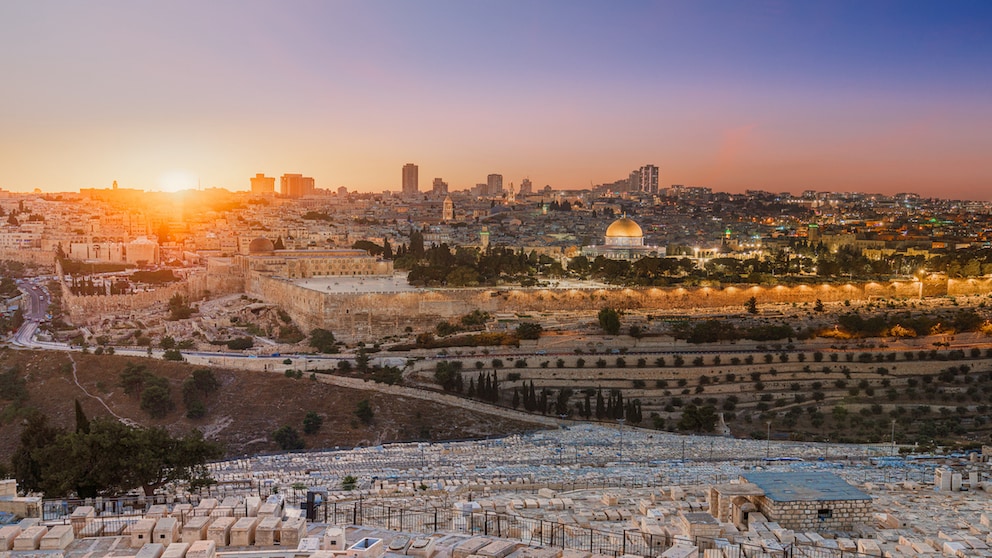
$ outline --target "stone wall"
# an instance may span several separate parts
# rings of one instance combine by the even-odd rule
[[[55,253],[48,250],[0,249],[0,260],[9,260],[21,262],[27,264],[46,266],[53,266],[55,259]]]
[[[402,333],[407,326],[418,332],[434,327],[438,321],[457,317],[477,309],[494,314],[594,310],[604,307],[652,312],[660,314],[677,313],[694,308],[741,307],[752,295],[760,303],[799,303],[855,301],[883,298],[906,298],[992,292],[992,280],[952,282],[933,280],[923,282],[905,281],[854,283],[839,285],[762,286],[748,285],[709,287],[553,289],[491,288],[436,289],[399,293],[325,293],[296,286],[293,282],[253,273],[247,280],[246,292],[283,307],[305,331],[318,327],[330,329],[346,340],[373,338]]]
[[[872,519],[872,500],[830,500],[775,502],[764,496],[756,498],[760,511],[771,521],[779,523],[782,527],[798,531],[853,531],[856,526],[870,524]],[[823,517],[820,512],[829,510],[829,517]]]
[[[177,293],[191,300],[198,300],[208,296],[217,296],[241,292],[243,283],[240,276],[229,274],[219,274],[197,273],[191,274],[186,280],[157,288],[152,291],[115,295],[100,295],[82,296],[73,294],[68,283],[66,283],[60,263],[55,262],[56,275],[62,278],[60,285],[63,312],[71,322],[80,325],[96,323],[108,315],[119,315],[128,314],[133,311],[146,309],[158,304],[165,304]]]

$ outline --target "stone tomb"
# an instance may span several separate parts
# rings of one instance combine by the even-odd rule
[[[231,529],[230,542],[231,546],[241,547],[254,545],[255,541],[256,527],[258,521],[258,517],[242,517],[235,522]]]
[[[272,546],[279,543],[279,532],[282,525],[282,518],[271,517],[257,518],[260,519],[255,529],[255,544],[258,546]],[[344,550],[343,546],[340,550]]]
[[[39,547],[40,550],[64,550],[74,539],[73,527],[70,525],[55,525],[41,539]]]
[[[153,532],[153,541],[167,546],[175,542],[179,542],[179,523],[177,519],[173,517],[163,517],[156,522]]]
[[[22,529],[16,525],[7,525],[9,526],[0,527],[0,552],[8,551],[13,549],[15,539],[22,533]]]
[[[182,542],[187,543],[192,543],[199,540],[206,540],[208,529],[214,518],[207,516],[194,516],[187,520],[182,529]]]
[[[161,558],[165,550],[165,545],[158,543],[149,543],[141,547],[136,554],[134,558]]]
[[[216,558],[216,543],[212,540],[201,540],[192,543],[186,553],[186,558]]]
[[[473,537],[455,546],[452,552],[452,556],[455,558],[465,558],[477,554],[479,550],[483,548],[492,542],[492,539],[484,537]]]
[[[13,546],[13,551],[26,550],[38,550],[40,545],[41,540],[48,531],[47,527],[39,526],[34,526],[26,529],[15,538]]]
[[[429,558],[433,556],[436,544],[436,539],[432,537],[420,537],[412,540],[407,549],[406,554],[418,558]]]
[[[742,479],[761,488],[765,494],[754,499],[761,513],[770,521],[778,523],[782,527],[798,531],[853,531],[855,526],[872,524],[872,498],[834,474],[823,472],[806,471],[802,472],[756,472],[744,474]]]
[[[88,525],[95,519],[96,515],[95,508],[92,506],[79,506],[74,510],[70,516],[70,523],[73,528],[74,534],[78,538],[87,525]]]
[[[343,528],[335,526],[328,526],[325,530],[322,540],[322,550],[346,550],[346,538],[345,531]]]
[[[295,517],[289,518],[281,525],[279,538],[281,546],[294,548],[298,545],[300,540],[306,535],[306,522],[304,518]]]
[[[130,544],[131,548],[140,548],[153,540],[153,533],[156,523],[156,519],[145,519],[139,520],[132,525],[130,529]]]
[[[185,558],[190,545],[189,543],[181,542],[176,542],[167,547],[161,557],[162,558]]]
[[[216,546],[228,546],[230,543],[230,531],[235,521],[233,517],[226,517],[221,517],[215,518],[208,528],[207,533],[208,540],[213,541]]]
[[[382,539],[366,537],[361,539],[348,548],[346,555],[361,558],[381,558],[385,552],[385,546]]]

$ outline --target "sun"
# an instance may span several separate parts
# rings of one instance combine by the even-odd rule
[[[169,192],[175,192],[184,190],[195,189],[198,185],[198,178],[194,173],[187,171],[178,169],[174,169],[160,175],[157,184],[159,190]]]

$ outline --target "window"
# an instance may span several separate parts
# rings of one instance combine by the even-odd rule
[[[817,513],[818,519],[822,521],[832,518],[832,509],[819,509]]]

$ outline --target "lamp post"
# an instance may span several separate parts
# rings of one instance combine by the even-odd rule
[[[766,422],[767,429],[766,434],[766,458],[770,458],[770,428],[771,420],[767,421]]]
[[[622,464],[623,456],[622,454],[623,450],[623,425],[625,421],[624,417],[617,420],[619,427],[619,453],[618,451],[619,460]]]
[[[896,455],[895,438],[894,434],[896,421],[894,418],[891,422],[891,442],[892,448],[891,452],[893,456]]]

